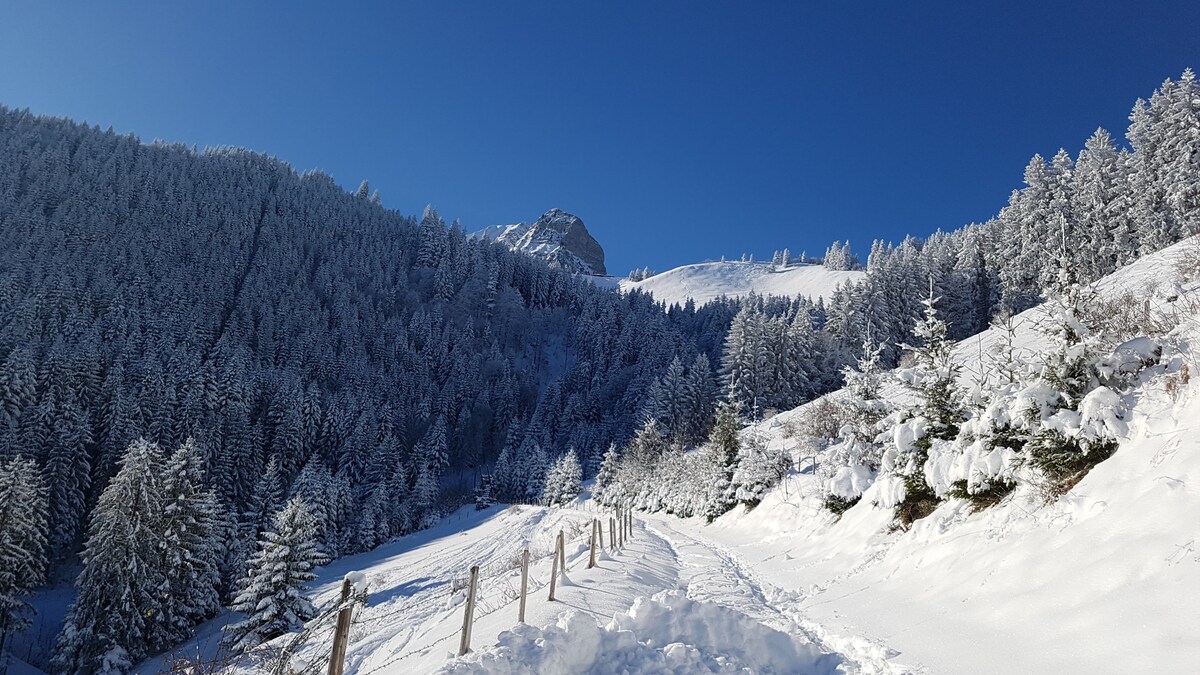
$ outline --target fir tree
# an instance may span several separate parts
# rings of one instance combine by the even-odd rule
[[[572,448],[564,455],[557,459],[546,473],[542,495],[543,504],[550,506],[559,506],[567,504],[579,495],[582,476],[581,468],[575,450]]]
[[[229,522],[215,494],[204,486],[203,456],[194,440],[189,439],[166,461],[162,484],[164,564],[168,592],[164,609],[178,635],[185,635],[196,625],[214,615],[220,606],[218,590],[222,582],[221,570],[230,527]]]
[[[21,598],[45,582],[48,562],[47,540],[48,518],[47,489],[37,464],[31,458],[19,457],[0,460],[0,654],[3,654],[5,640],[11,632],[21,630],[28,625],[28,615],[33,609]]]
[[[310,600],[302,592],[302,585],[314,579],[313,568],[326,561],[316,542],[316,522],[312,508],[301,499],[292,498],[276,516],[272,530],[265,533],[259,544],[259,550],[249,562],[249,569],[230,608],[245,615],[243,620],[226,628],[225,642],[232,648],[243,651],[298,627],[316,614]]]
[[[140,439],[131,444],[121,461],[119,471],[106,488],[93,512],[89,534],[82,556],[84,567],[76,583],[79,593],[69,612],[58,638],[54,666],[59,673],[125,673],[139,660],[170,645],[174,634],[165,619],[169,570],[164,569],[163,510],[161,477],[163,470],[163,459],[156,445]]]

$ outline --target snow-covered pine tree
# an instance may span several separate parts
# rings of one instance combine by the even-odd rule
[[[0,460],[0,653],[2,655],[7,636],[28,626],[28,613],[33,610],[22,597],[30,593],[45,582],[48,562],[47,538],[48,520],[47,490],[40,470],[35,461],[28,457],[18,456]]]
[[[484,510],[491,507],[494,504],[491,489],[491,475],[483,475],[480,479],[477,487],[475,491],[475,506],[476,510]]]
[[[543,504],[549,506],[561,506],[567,504],[579,495],[582,476],[581,468],[575,450],[572,448],[565,454],[557,459],[546,473],[542,497]]]
[[[683,440],[687,436],[690,404],[686,371],[678,357],[674,357],[661,377],[654,381],[648,393],[644,416],[655,419],[666,438]]]
[[[63,673],[123,673],[143,658],[170,645],[174,634],[164,617],[166,602],[163,591],[168,585],[168,570],[164,569],[162,520],[163,516],[162,487],[163,459],[157,445],[139,438],[130,445],[120,463],[120,469],[105,489],[92,513],[88,539],[82,555],[83,569],[75,585],[79,590],[58,637],[54,661],[55,671]]]
[[[732,481],[736,488],[736,500],[748,508],[753,508],[758,505],[769,490],[779,484],[792,468],[791,459],[782,448],[772,447],[756,434],[750,434],[749,441],[742,449]]]
[[[740,407],[735,401],[727,400],[718,405],[709,439],[703,451],[706,455],[711,472],[710,480],[703,510],[703,514],[709,522],[726,512],[736,504],[735,491],[733,480],[741,447],[739,433],[741,426],[739,417]]]
[[[220,607],[221,568],[229,537],[230,523],[215,494],[204,486],[203,456],[194,440],[189,439],[167,459],[162,480],[164,564],[168,592],[163,611],[171,622],[177,635],[184,636],[195,626],[214,615]]]
[[[620,461],[620,456],[615,444],[610,444],[604,455],[598,472],[595,478],[593,493],[593,499],[601,504],[611,505],[619,501],[622,495],[622,490],[617,480]]]
[[[824,465],[830,468],[824,473],[828,477],[826,507],[835,512],[841,512],[853,505],[873,480],[880,467],[883,449],[877,439],[881,433],[880,425],[889,412],[889,405],[881,397],[881,375],[880,360],[885,345],[871,341],[869,332],[856,366],[843,368],[846,396],[838,401],[846,421],[838,431],[838,442],[828,452]]]
[[[1038,380],[1017,395],[1018,405],[1023,410],[1031,435],[1026,451],[1030,463],[1050,478],[1052,494],[1058,485],[1068,486],[1095,465],[1111,456],[1117,449],[1119,436],[1125,428],[1126,406],[1119,395],[1101,383],[1096,360],[1105,347],[1104,339],[1091,328],[1084,317],[1088,300],[1094,296],[1094,288],[1077,283],[1076,273],[1064,254],[1060,259],[1060,281],[1058,289],[1048,306],[1049,316],[1042,329],[1053,339],[1053,347],[1047,351]]]
[[[964,418],[956,390],[956,383],[959,367],[953,360],[954,342],[947,337],[947,325],[938,315],[931,280],[929,294],[923,302],[925,316],[913,329],[921,344],[916,346],[906,344],[902,347],[912,355],[913,363],[910,367],[896,369],[897,380],[915,394],[917,402],[907,410],[902,411],[900,424],[905,430],[896,433],[897,445],[885,452],[882,461],[883,470],[903,478],[904,498],[897,506],[897,518],[906,526],[930,513],[938,502],[938,497],[926,479],[925,464],[934,441],[950,441],[957,435]]]
[[[248,563],[249,569],[230,608],[245,615],[243,620],[226,628],[225,643],[232,649],[244,651],[296,628],[316,614],[310,600],[303,593],[303,584],[316,578],[312,570],[326,560],[316,541],[316,522],[312,507],[301,499],[293,498],[275,516],[273,528],[262,536],[257,554]]]

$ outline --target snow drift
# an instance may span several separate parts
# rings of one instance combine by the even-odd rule
[[[487,673],[495,675],[537,673],[671,673],[675,674],[752,672],[761,673],[825,674],[836,672],[840,659],[794,639],[785,633],[764,626],[735,611],[719,605],[691,600],[681,591],[668,591],[636,599],[631,608],[603,627],[590,615],[572,611],[562,615],[556,624],[543,629],[524,624],[502,634],[497,645],[459,659],[443,668],[439,673]]]

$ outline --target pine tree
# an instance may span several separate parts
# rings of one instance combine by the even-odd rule
[[[733,400],[725,400],[718,405],[709,438],[704,450],[711,474],[704,505],[703,514],[710,522],[733,507],[736,502],[736,489],[734,485],[734,476],[738,463],[741,449],[740,432],[740,405]]]
[[[883,456],[883,469],[904,479],[905,497],[897,507],[897,516],[904,526],[932,512],[939,499],[927,480],[924,467],[934,440],[952,440],[957,435],[964,416],[956,392],[956,383],[959,367],[952,359],[954,342],[947,337],[947,325],[938,315],[931,281],[928,297],[924,301],[924,318],[913,330],[921,342],[920,346],[903,345],[914,357],[913,366],[896,370],[898,380],[916,394],[917,402],[904,413],[904,421],[914,438],[911,444],[891,449]]]
[[[736,489],[735,496],[738,502],[752,508],[758,505],[769,490],[779,484],[791,468],[791,460],[781,448],[774,448],[767,444],[757,434],[751,434],[750,441],[742,450],[732,482]]]
[[[550,506],[559,506],[567,504],[579,495],[582,476],[581,468],[575,450],[572,448],[564,455],[557,459],[546,473],[542,495],[543,504]]]
[[[163,615],[167,605],[168,570],[163,569],[162,486],[163,459],[156,444],[140,439],[131,444],[121,461],[119,470],[102,494],[92,516],[88,539],[82,557],[84,568],[75,584],[79,592],[58,637],[54,666],[59,673],[121,673],[149,654],[169,646],[173,634]]]
[[[620,456],[615,444],[611,444],[604,455],[598,472],[595,478],[593,493],[594,500],[601,504],[612,505],[620,499],[620,487],[617,479],[620,462]]]
[[[292,498],[276,516],[272,530],[265,533],[259,544],[259,550],[249,562],[249,571],[240,584],[240,590],[230,608],[247,616],[243,620],[226,628],[225,642],[232,648],[243,651],[297,628],[316,613],[310,600],[302,594],[302,585],[314,579],[313,568],[324,563],[325,559],[316,542],[316,523],[312,508],[301,499]]]
[[[19,457],[0,460],[0,654],[3,653],[5,640],[10,633],[24,629],[28,624],[28,615],[33,609],[21,598],[45,582],[48,563],[47,537],[48,523],[47,489],[37,464],[31,458]]]
[[[188,439],[166,462],[162,483],[163,515],[164,568],[167,575],[167,597],[164,609],[178,635],[185,635],[195,626],[214,615],[221,605],[218,590],[222,582],[221,570],[230,524],[215,494],[204,486],[203,456],[194,440]]]

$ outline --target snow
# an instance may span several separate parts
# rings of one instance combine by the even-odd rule
[[[740,613],[717,604],[693,601],[680,591],[665,591],[648,598],[639,596],[628,610],[615,616],[605,627],[587,614],[571,610],[560,617],[555,625],[542,629],[524,624],[500,635],[497,645],[446,665],[439,673],[607,673],[717,673],[722,672],[833,673],[840,661],[835,655],[825,654],[787,634],[765,626]]]
[[[687,265],[658,274],[639,282],[620,280],[620,288],[624,291],[638,289],[652,294],[656,300],[669,304],[684,304],[690,297],[698,306],[722,296],[738,297],[747,295],[752,292],[761,295],[788,296],[807,296],[815,300],[819,297],[828,298],[843,281],[861,279],[866,273],[859,271],[841,271],[829,270],[819,265],[796,264],[773,272],[770,263],[730,261],[721,261]]]

